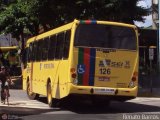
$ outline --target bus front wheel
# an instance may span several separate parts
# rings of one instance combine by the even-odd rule
[[[58,103],[58,99],[52,98],[52,92],[51,85],[50,81],[47,85],[47,99],[49,107],[56,107]]]
[[[27,95],[30,100],[34,100],[39,98],[39,94],[37,94],[31,91],[31,86],[28,80],[27,85]]]

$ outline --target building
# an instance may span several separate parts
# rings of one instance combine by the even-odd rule
[[[159,31],[159,0],[152,0],[152,29],[154,29],[158,31]],[[160,71],[160,37],[159,36],[160,32],[157,32],[157,42],[158,40],[157,45],[158,57],[157,58],[159,69]]]
[[[0,36],[0,47],[3,46],[3,47],[14,46],[18,46],[18,42],[17,41],[15,38],[12,38],[11,34],[6,34],[8,35],[2,34]]]
[[[139,80],[140,89],[139,90],[140,95],[145,96],[147,93],[147,97],[148,95],[155,96],[160,96],[160,73],[159,75],[160,69],[160,40],[159,21],[159,11],[160,13],[159,6],[159,0],[152,0],[152,26],[148,27],[149,28],[141,29],[140,32],[139,40],[140,42],[140,59]],[[153,51],[153,59],[150,58],[150,54],[151,54],[149,49],[152,49]]]

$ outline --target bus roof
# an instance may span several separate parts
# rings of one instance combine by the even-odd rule
[[[74,22],[70,22],[72,23],[69,23],[65,25],[61,26],[51,30],[38,35],[33,37],[29,39],[28,39],[27,43],[32,42],[32,41],[41,39],[47,37],[49,35],[56,34],[62,31],[64,31],[70,29],[71,29],[72,26]]]
[[[116,22],[106,21],[91,20],[76,20],[76,19],[72,22],[67,24],[56,28],[51,30],[38,35],[33,37],[29,39],[28,39],[27,43],[29,43],[35,40],[37,40],[47,37],[49,35],[56,34],[62,31],[63,31],[67,30],[71,28],[73,24],[77,23],[78,24],[82,24],[80,23],[86,24],[91,23],[92,24],[92,21],[94,21],[94,23],[99,24],[105,24],[118,26],[122,26],[126,27],[135,28],[136,30],[136,26],[134,25],[124,23]],[[91,22],[87,22],[90,21],[91,21]]]

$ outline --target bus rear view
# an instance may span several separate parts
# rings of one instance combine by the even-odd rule
[[[138,88],[138,44],[137,29],[135,26],[126,24],[112,22],[98,21],[77,21],[75,25],[74,38],[73,43],[74,41],[71,71],[71,75],[72,81],[70,93],[74,94],[94,96],[98,99],[98,97],[103,97],[111,99],[109,100],[115,99],[125,101],[136,97]]]

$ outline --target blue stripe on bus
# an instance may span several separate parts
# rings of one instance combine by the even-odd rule
[[[95,63],[96,53],[96,49],[95,48],[91,48],[90,53],[90,67],[89,80],[89,85],[92,86],[94,85],[94,81],[95,71]]]
[[[92,24],[97,24],[97,21],[96,20],[92,20],[91,23]]]
[[[83,64],[84,54],[84,49],[83,48],[79,48],[78,55],[78,65],[82,65]],[[83,80],[82,82],[83,78],[83,74],[79,74],[78,72],[78,85],[82,85],[83,84]]]

